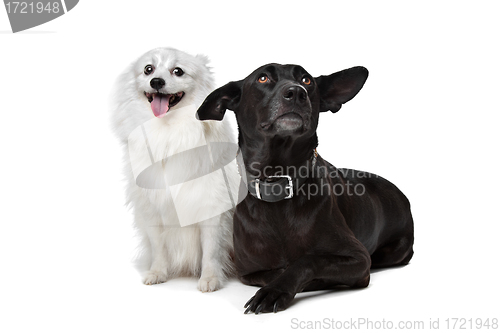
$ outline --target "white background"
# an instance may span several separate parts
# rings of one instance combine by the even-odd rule
[[[391,1],[265,1],[240,2],[232,1],[86,1],[82,1],[65,16],[22,33],[12,34],[5,11],[0,9],[0,78],[1,218],[0,331],[5,332],[171,332],[215,329],[222,332],[287,331],[308,321],[366,319],[374,321],[423,321],[428,329],[430,319],[440,319],[440,329],[446,328],[446,318],[498,318],[499,274],[498,159],[500,98],[499,6],[493,1],[417,1],[411,2]],[[124,206],[120,147],[110,131],[107,101],[111,85],[119,73],[136,57],[156,46],[171,46],[193,53],[204,53],[211,58],[218,85],[243,78],[257,67],[268,62],[299,63],[315,76],[362,64],[371,71],[364,89],[337,114],[321,114],[319,129],[319,153],[336,166],[371,171],[391,180],[410,198],[415,222],[415,256],[408,267],[375,272],[369,287],[358,291],[302,293],[288,310],[277,314],[243,315],[243,304],[258,290],[232,279],[222,290],[206,295],[196,290],[196,279],[176,279],[158,286],[144,286],[131,262],[135,246],[130,213]]]

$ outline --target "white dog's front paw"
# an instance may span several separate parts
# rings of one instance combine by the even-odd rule
[[[155,271],[148,271],[145,275],[143,279],[143,283],[147,285],[150,285],[163,283],[167,281],[167,274],[161,272]]]
[[[214,276],[210,276],[212,277],[201,277],[198,282],[198,289],[202,292],[212,292],[218,290],[221,286],[221,282],[219,278]]]

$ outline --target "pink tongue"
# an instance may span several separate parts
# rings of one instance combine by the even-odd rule
[[[151,103],[151,107],[153,112],[156,117],[160,118],[166,115],[167,112],[169,108],[169,99],[170,95],[154,94],[153,96],[153,100]]]

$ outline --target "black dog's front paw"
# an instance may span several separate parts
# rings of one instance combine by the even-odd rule
[[[270,312],[276,313],[278,311],[285,310],[289,305],[293,299],[295,295],[295,293],[288,292],[274,287],[267,286],[260,289],[245,305],[245,314],[252,312],[256,314]]]

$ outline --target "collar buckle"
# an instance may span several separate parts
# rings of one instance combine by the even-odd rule
[[[287,175],[279,175],[275,176],[268,176],[268,178],[285,178],[288,180],[288,184],[285,187],[286,190],[288,190],[288,195],[283,199],[288,199],[292,198],[294,194],[293,189],[293,182],[291,176]]]
[[[294,183],[291,176],[287,175],[278,175],[265,177],[267,178],[265,179],[280,178],[286,179],[286,182],[282,181],[270,182],[251,177],[251,175],[247,174],[246,175],[248,182],[246,182],[248,191],[256,198],[267,202],[276,202],[285,199],[291,199],[294,195],[293,185]],[[315,148],[312,156],[306,163],[306,165],[310,164],[310,170],[315,168],[318,156],[319,156]],[[299,176],[296,180],[296,185],[298,189],[306,181],[309,176],[303,177],[299,172]],[[274,193],[278,188],[279,187],[280,193]],[[237,159],[239,155],[240,150],[238,150]],[[244,164],[241,159],[241,164]],[[284,198],[283,195],[287,195]]]

